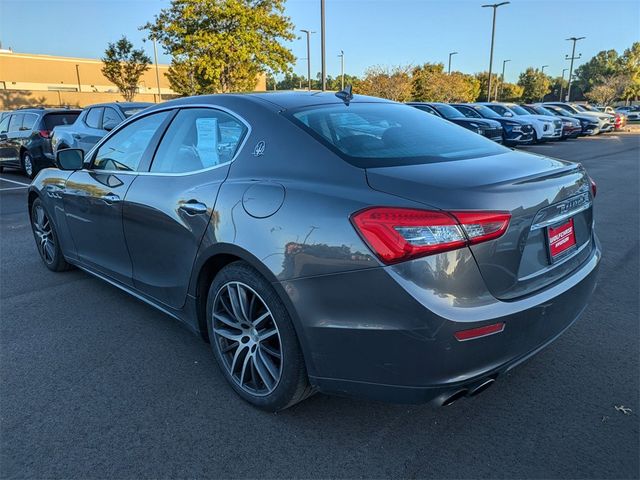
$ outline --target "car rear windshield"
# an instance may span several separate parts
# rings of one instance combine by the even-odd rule
[[[433,106],[440,114],[449,119],[454,118],[465,118],[465,116],[459,111],[453,107],[449,105],[443,104],[437,104]]]
[[[44,122],[46,130],[52,130],[55,126],[62,125],[69,125],[74,123],[80,112],[62,112],[60,113],[52,113],[46,114],[44,118]]]
[[[139,107],[120,107],[122,111],[126,118],[128,118],[147,108],[146,106],[141,106]]]
[[[351,164],[361,168],[367,168],[432,163],[466,159],[504,153],[507,149],[468,130],[415,108],[406,105],[391,103],[353,103],[349,105],[342,104],[309,107],[292,112],[290,117],[308,132]]]

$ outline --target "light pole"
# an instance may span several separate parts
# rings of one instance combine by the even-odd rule
[[[571,37],[565,40],[573,42],[571,58],[567,55],[565,56],[565,60],[570,60],[569,76],[568,83],[567,95],[566,100],[568,102],[570,101],[571,87],[572,81],[573,63],[575,59],[582,58],[580,53],[577,58],[575,55],[575,49],[577,41],[581,40],[587,37]]]
[[[322,91],[326,91],[326,75],[325,52],[325,0],[321,0],[321,87]]]
[[[154,50],[154,59],[155,63],[156,77],[158,96],[158,102],[162,102],[161,92],[160,87],[160,79],[158,62],[157,47],[156,38],[154,35],[152,38]]]
[[[458,54],[458,52],[451,52],[449,53],[448,68],[448,74],[452,73],[451,72],[451,64],[452,56],[456,54]]]
[[[341,60],[341,90],[344,90],[344,52],[342,49],[341,52],[338,56],[339,56]]]
[[[502,97],[503,91],[504,79],[506,62],[507,63],[511,61],[511,59],[505,59],[507,60],[503,60],[502,70],[500,86],[500,97]],[[498,95],[496,93],[496,99],[498,99]]]
[[[306,34],[307,56],[307,70],[308,88],[309,92],[311,89],[311,70],[310,47],[310,35],[316,32],[304,29],[299,30],[305,33]]]
[[[541,68],[541,72],[544,76],[544,69],[550,65],[543,65]],[[544,94],[542,94],[541,99],[540,101],[543,102],[544,100]]]
[[[560,101],[562,101],[563,86],[564,80],[564,75],[567,70],[566,68],[562,70],[562,72],[560,86],[559,98],[557,99]]]
[[[491,93],[491,83],[492,67],[494,44],[495,32],[496,16],[496,12],[498,7],[509,4],[511,2],[509,1],[499,3],[495,4],[490,4],[482,5],[482,8],[486,8],[489,7],[493,8],[493,13],[492,34],[491,38],[490,59],[489,68],[487,96],[487,101],[490,101]]]

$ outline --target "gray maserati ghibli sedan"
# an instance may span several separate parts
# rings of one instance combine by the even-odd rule
[[[148,109],[119,125],[86,153],[72,149],[57,152],[57,167],[41,171],[29,187],[28,206],[37,248],[46,267],[59,272],[76,266],[118,287],[180,321],[209,342],[221,371],[240,398],[269,411],[283,410],[317,391],[391,401],[445,405],[483,391],[502,375],[553,341],[578,318],[595,287],[601,251],[593,226],[594,183],[580,164],[514,151],[456,125],[404,104],[343,93],[294,92],[201,96],[170,101]]]

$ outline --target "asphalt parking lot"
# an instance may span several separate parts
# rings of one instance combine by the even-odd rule
[[[524,150],[583,162],[597,183],[596,226],[604,251],[598,287],[582,319],[550,347],[503,378],[482,395],[439,409],[418,405],[395,405],[318,395],[278,415],[258,411],[238,399],[219,372],[208,345],[168,317],[111,286],[80,271],[54,274],[41,265],[27,219],[25,177],[5,171],[0,177],[0,478],[330,477],[543,478],[637,478],[639,474],[639,231],[640,134],[624,133],[530,147]]]

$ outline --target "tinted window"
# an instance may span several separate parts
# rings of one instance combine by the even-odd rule
[[[25,114],[24,117],[22,125],[22,130],[32,130],[38,118],[38,114]]]
[[[126,118],[128,118],[143,110],[147,108],[146,106],[142,106],[138,107],[120,107],[121,110]]]
[[[518,105],[509,105],[509,109],[513,112],[518,115],[528,115],[531,113]]]
[[[241,122],[230,115],[217,110],[196,108],[181,110],[172,121],[160,144],[151,167],[151,172],[166,173],[180,173],[200,170],[228,162],[232,159],[236,152],[246,131],[246,127]]]
[[[468,108],[472,108],[482,116],[488,118],[501,118],[501,116],[497,113],[491,109],[483,105],[472,105]]]
[[[18,131],[21,127],[24,114],[14,114],[10,117],[9,128],[9,132],[13,132]]]
[[[44,119],[45,128],[48,130],[52,130],[55,126],[62,125],[69,125],[74,123],[79,115],[79,112],[71,112],[67,113],[63,112],[58,113],[50,113],[45,116]]]
[[[453,107],[445,104],[435,105],[434,108],[443,116],[448,119],[453,118],[464,118],[464,115]]]
[[[348,105],[336,105],[306,108],[293,113],[293,118],[323,143],[354,165],[365,168],[372,167],[430,163],[465,159],[502,153],[506,149],[483,137],[463,129],[442,119],[423,113],[412,107],[390,103],[356,104]]]
[[[101,119],[103,108],[99,107],[100,108],[91,108],[87,114],[85,118],[85,122],[89,127],[94,128],[100,128],[101,123]]]
[[[103,127],[108,126],[112,128],[116,126],[121,123],[121,119],[117,112],[113,108],[109,107],[105,107],[104,112],[102,123]]]
[[[499,105],[488,105],[487,108],[503,116],[508,110],[508,109]]]
[[[138,168],[140,161],[154,134],[158,129],[170,112],[164,111],[144,117],[128,125],[120,130],[112,136],[103,144],[98,149],[94,158],[92,168],[100,170],[123,170],[134,171]]]
[[[0,122],[0,133],[5,133],[8,131],[8,127],[10,118],[10,116],[5,116]]]
[[[433,115],[439,116],[439,115],[436,110],[431,107],[432,106],[424,105],[412,105],[415,106],[413,107],[428,113],[429,113]]]
[[[453,108],[455,108],[462,113],[465,117],[472,118],[482,118],[482,116],[472,108],[462,105],[457,105]]]

